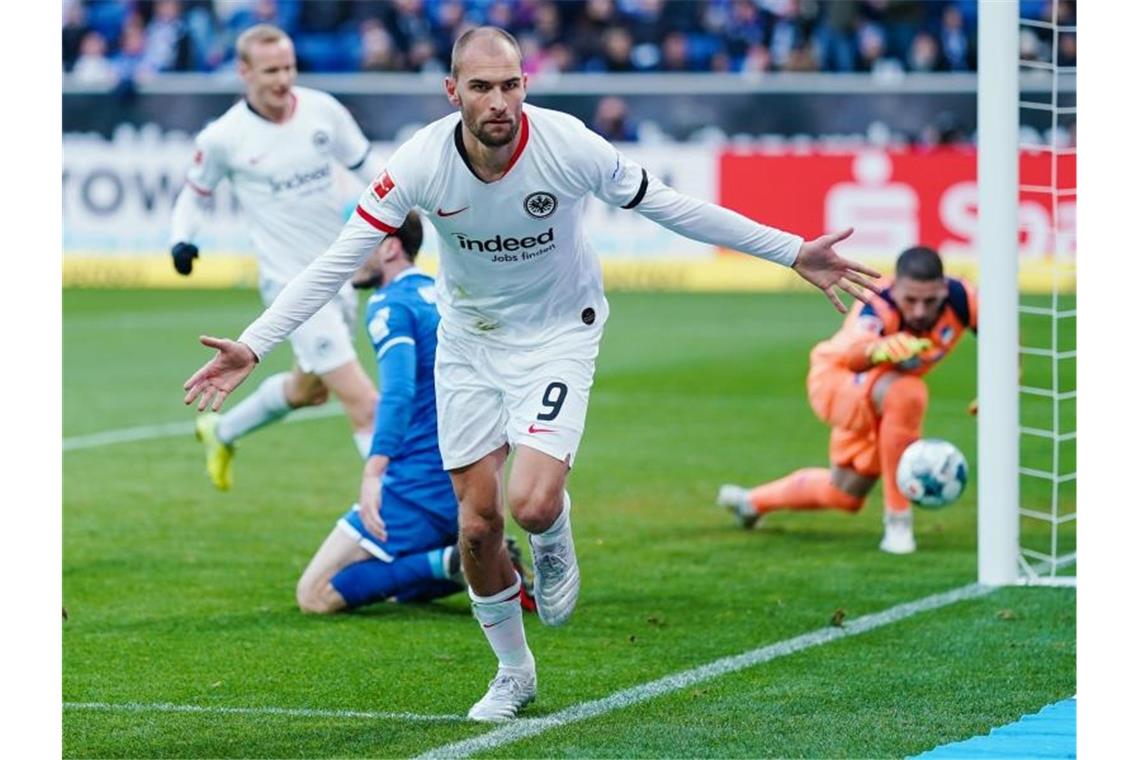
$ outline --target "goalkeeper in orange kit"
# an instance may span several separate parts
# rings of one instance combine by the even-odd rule
[[[945,276],[939,254],[929,247],[912,247],[897,257],[895,281],[861,310],[851,312],[837,334],[812,349],[807,385],[809,403],[815,414],[832,428],[829,448],[830,468],[802,468],[780,479],[749,489],[734,485],[721,486],[717,503],[733,512],[742,526],[750,529],[766,514],[781,509],[804,510],[826,508],[857,512],[879,477],[884,475],[885,529],[880,549],[897,555],[916,550],[910,503],[897,487],[895,473],[903,452],[909,444],[920,437],[929,394],[922,376],[952,350],[966,330],[977,332],[977,294],[967,282]]]

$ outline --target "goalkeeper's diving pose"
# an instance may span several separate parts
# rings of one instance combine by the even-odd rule
[[[966,281],[944,276],[941,257],[930,247],[911,247],[897,257],[895,280],[860,310],[851,312],[837,334],[812,349],[807,383],[808,399],[814,413],[832,428],[830,439],[830,468],[802,468],[782,478],[750,489],[730,484],[720,487],[717,503],[733,512],[742,526],[749,529],[770,512],[783,509],[801,510],[827,508],[857,512],[879,477],[884,474],[884,535],[879,549],[896,555],[916,551],[910,503],[896,485],[895,471],[905,448],[920,437],[929,394],[922,376],[951,351],[966,330],[977,332],[977,293]]]

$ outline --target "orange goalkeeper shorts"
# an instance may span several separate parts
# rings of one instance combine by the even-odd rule
[[[832,465],[854,470],[863,476],[876,477],[880,472],[878,445],[878,420],[871,398],[871,388],[880,373],[856,373],[840,368],[828,368],[810,372],[808,380],[808,400],[815,414],[832,428],[829,447],[829,460]]]

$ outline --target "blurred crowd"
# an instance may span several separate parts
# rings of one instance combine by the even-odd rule
[[[259,21],[278,24],[294,37],[300,71],[323,72],[388,71],[441,72],[447,70],[452,41],[470,25],[490,24],[506,28],[519,39],[527,73],[580,72],[767,72],[771,71],[906,72],[974,71],[976,67],[977,2],[965,0],[63,0],[63,68],[81,82],[106,83],[144,78],[167,72],[208,72],[231,67],[237,34]],[[1022,17],[1075,24],[1075,0],[1021,0]],[[1021,39],[1022,58],[1052,61],[1052,31],[1025,27]],[[1076,36],[1060,34],[1058,58],[1063,65],[1075,64]]]

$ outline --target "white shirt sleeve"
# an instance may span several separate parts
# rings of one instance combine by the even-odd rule
[[[787,266],[793,265],[803,241],[801,237],[758,223],[734,211],[684,195],[669,187],[624,155],[603,138],[579,123],[575,139],[578,155],[581,159],[587,185],[594,194],[608,204],[638,211],[642,215],[687,238],[739,251]]]
[[[631,209],[641,197],[643,179],[645,175],[643,168],[625,156],[606,140],[578,121],[575,125],[577,134],[573,136],[575,147],[574,155],[581,160],[580,168],[585,174],[585,182],[590,191],[607,204]]]
[[[415,186],[423,183],[425,159],[418,146],[421,141],[414,137],[394,151],[383,171],[371,181],[363,193],[357,208],[357,214],[382,232],[393,233],[402,225],[407,215],[418,203],[419,194]]]
[[[268,309],[241,334],[239,341],[249,346],[260,360],[294,330],[330,301],[386,235],[358,213],[347,222],[338,238],[326,252],[313,261],[283,289]]]
[[[227,153],[214,125],[210,125],[195,138],[195,152],[191,166],[187,172],[186,182],[201,195],[210,195],[216,187],[229,173]]]
[[[677,233],[694,240],[735,250],[790,267],[794,263],[804,241],[802,237],[760,224],[734,211],[679,193],[651,175],[646,174],[645,189],[640,201],[632,207],[644,216]]]
[[[205,221],[205,212],[214,205],[212,196],[202,196],[187,183],[179,193],[172,210],[169,242],[171,246],[181,242],[193,243]]]
[[[227,155],[215,131],[208,127],[195,139],[195,152],[191,166],[187,172],[186,181],[176,200],[172,211],[170,245],[180,242],[193,242],[205,219],[205,213],[213,204],[213,190],[229,174]]]
[[[332,152],[337,161],[351,171],[356,172],[362,181],[366,182],[375,176],[376,167],[369,167],[374,170],[366,173],[361,171],[368,162],[371,151],[371,145],[346,107],[334,98],[329,95],[329,106],[335,127],[332,143]]]

